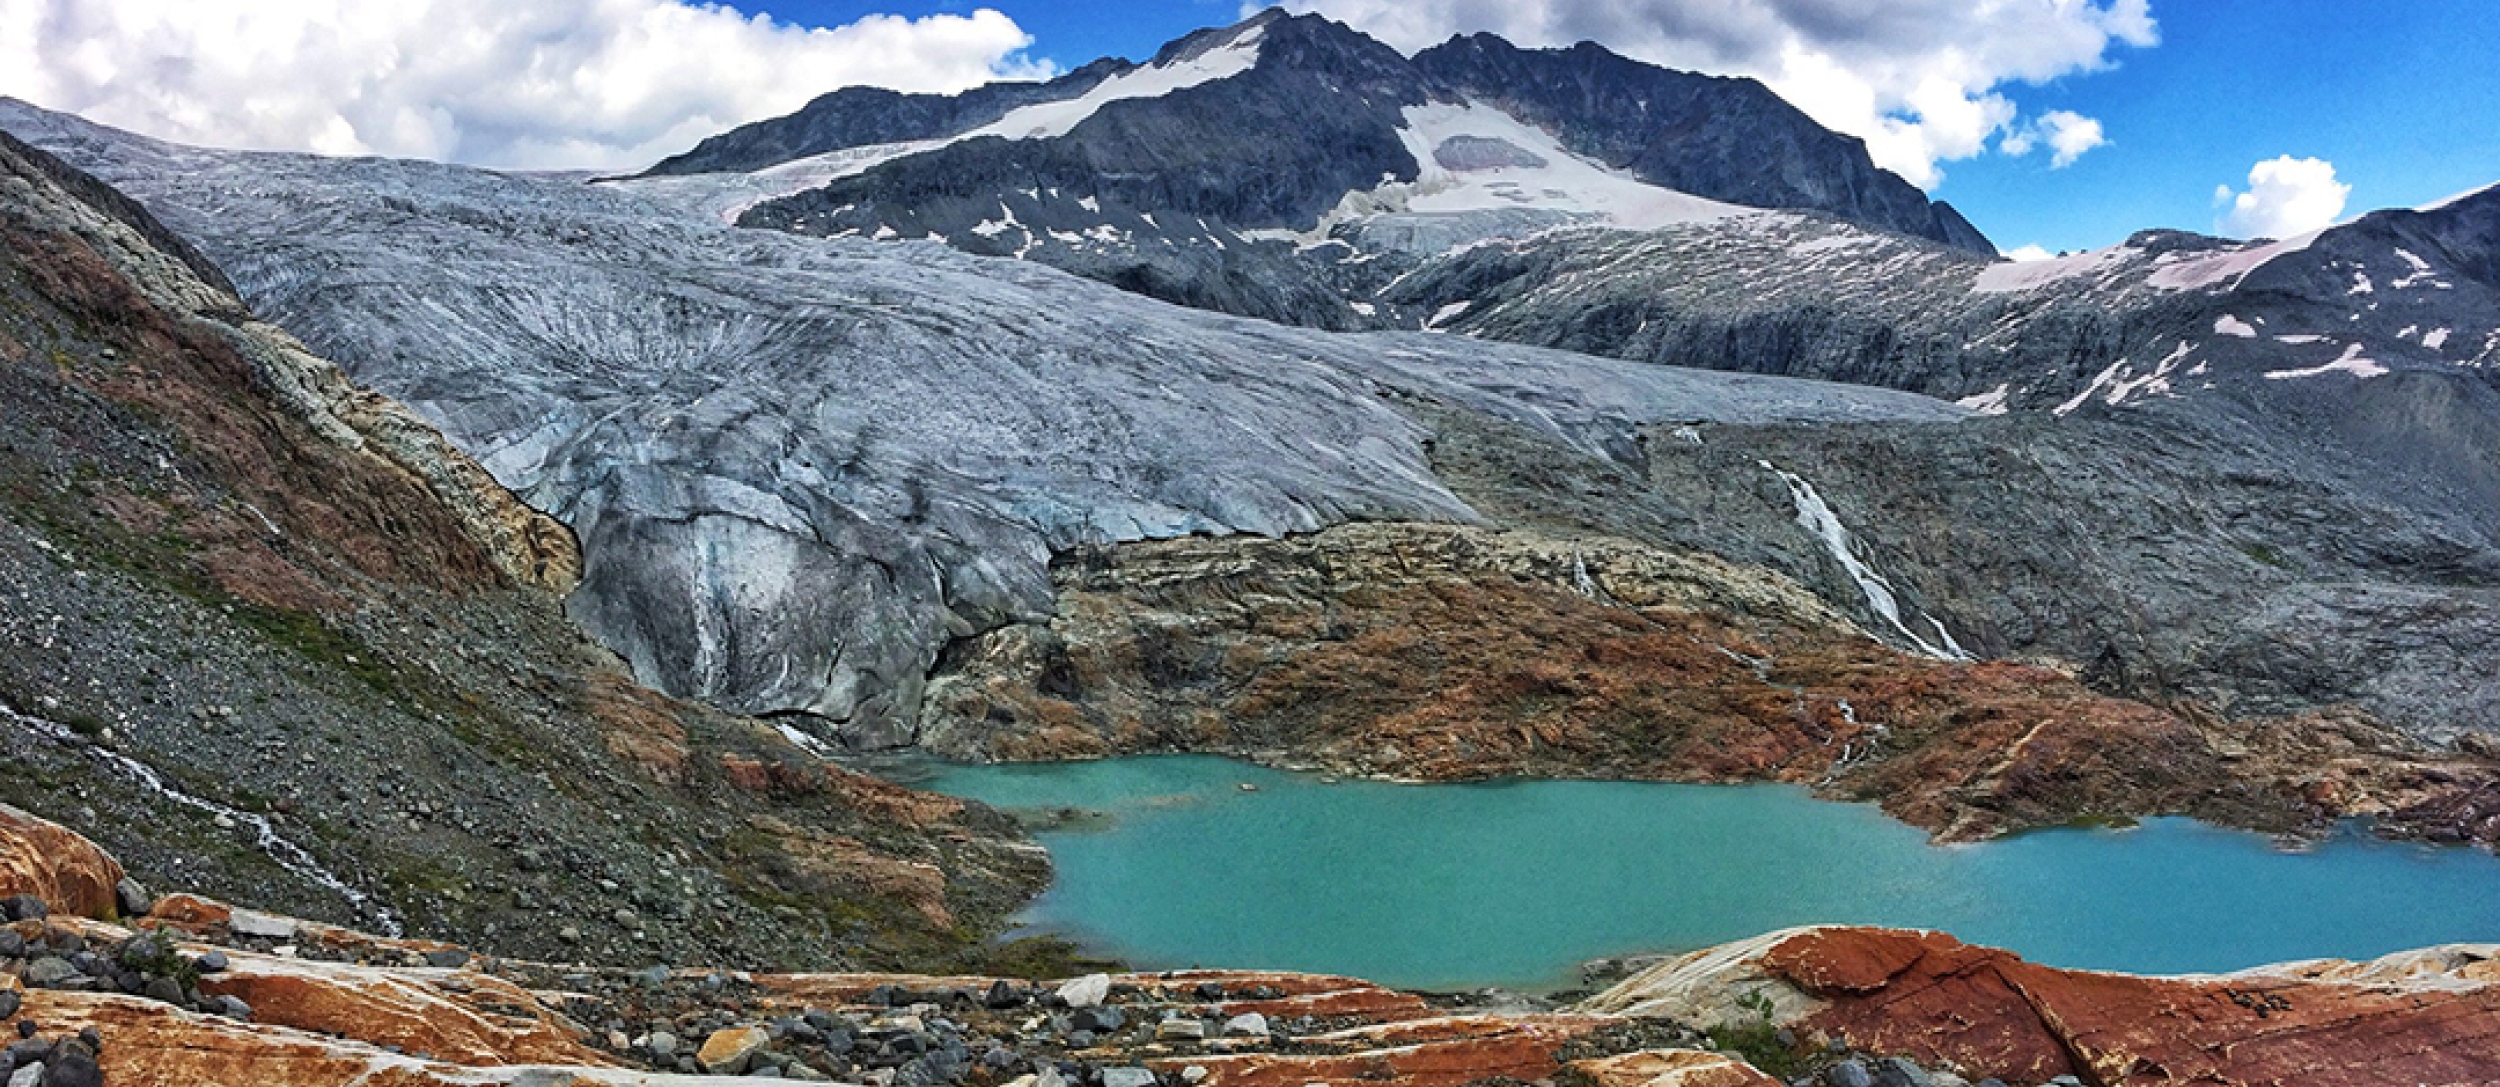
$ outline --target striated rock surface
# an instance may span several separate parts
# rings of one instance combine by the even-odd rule
[[[1674,960],[1637,975],[1582,1005],[1585,1011],[1725,1025],[1762,1015],[1806,1038],[1832,1037],[1851,1047],[2026,1084],[2069,1074],[2103,1086],[2174,1083],[2295,1087],[2376,1084],[2479,1085],[2500,1076],[2500,987],[2490,961],[2500,948],[2483,944],[2407,953],[2368,963],[2298,963],[2214,976],[2167,978],[2056,970],[2031,964],[2007,952],[1965,945],[1941,933],[1834,928],[1787,931]]]
[[[120,863],[86,839],[54,823],[8,805],[0,803],[0,898],[22,895],[37,897],[54,913],[75,917],[105,918],[118,913],[116,886],[126,877]]]

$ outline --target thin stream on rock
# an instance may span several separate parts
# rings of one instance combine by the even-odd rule
[[[87,740],[66,725],[24,713],[0,700],[0,715],[27,731],[86,754],[147,789],[177,803],[211,814],[227,818],[252,829],[262,852],[280,866],[339,894],[362,916],[368,917],[383,936],[399,937],[404,931],[393,913],[325,868],[312,855],[278,833],[267,818],[194,795],[169,785],[152,766]]]

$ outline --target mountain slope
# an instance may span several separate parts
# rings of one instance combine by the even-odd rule
[[[1459,39],[1408,58],[1338,23],[1270,10],[1233,27],[1204,30],[1172,43],[1144,66],[1105,61],[1051,85],[993,85],[950,100],[839,91],[790,116],[742,127],[623,185],[656,192],[713,189],[712,209],[747,226],[823,236],[940,239],[965,251],[1030,259],[1180,304],[1328,329],[1421,327],[1423,315],[1369,313],[1359,302],[1401,269],[1332,243],[1332,234],[1387,215],[1456,212],[1466,237],[1513,236],[1563,224],[1601,222],[1633,227],[1757,208],[1812,210],[1986,255],[1995,250],[1956,213],[1871,163],[1861,142],[1824,130],[1755,81],[1706,78],[1640,64],[1587,45],[1568,50],[1519,50],[1490,37]]]
[[[1993,257],[1995,247],[1946,202],[1931,201],[1913,185],[1873,165],[1860,141],[1824,129],[1755,80],[1709,77],[1641,64],[1587,42],[1562,50],[1522,50],[1489,33],[1456,38],[1415,55],[1415,66],[1445,87],[1554,134],[1563,146],[1654,185],[1733,204],[1762,208],[1824,211],[1851,222]]]
[[[1015,108],[1078,97],[1106,79],[1128,72],[1136,66],[1108,57],[1046,82],[988,84],[956,95],[908,94],[875,87],[850,87],[823,94],[792,115],[748,124],[703,140],[690,151],[663,160],[643,173],[645,177],[721,172],[751,172],[830,151],[859,147],[938,139],[992,124]]]
[[[146,882],[236,893],[315,917],[465,940],[482,949],[630,961],[694,950],[747,961],[870,962],[962,946],[1046,876],[998,817],[812,765],[770,729],[643,690],[563,618],[559,599],[581,568],[571,533],[519,501],[406,408],[363,389],[244,305],[209,261],[130,200],[41,152],[0,134],[0,645],[0,800],[55,812],[114,848]],[[773,912],[804,895],[805,912]]]
[[[2088,665],[2101,690],[2247,711],[2353,703],[2422,736],[2448,741],[2495,729],[2483,644],[2500,626],[2500,380],[2500,292],[2489,277],[2500,198],[2487,191],[2422,211],[2382,211],[2309,237],[2253,244],[2150,231],[2117,247],[2036,264],[1987,263],[1833,222],[1756,219],[1681,224],[1646,233],[1580,230],[1429,257],[1384,295],[1406,309],[1448,313],[1451,332],[1673,364],[1809,376],[1914,389],[2008,418],[1982,429],[1803,445],[1783,440],[1696,458],[1716,467],[1657,482],[1679,493],[1722,490],[1723,471],[1759,459],[1798,465],[1842,507],[1885,511],[1853,522],[1864,541],[1917,567],[1966,642],[1990,655],[2044,654]]]
[[[371,381],[430,414],[512,488],[573,526],[585,545],[585,573],[571,610],[658,687],[746,712],[800,711],[841,723],[850,741],[880,746],[908,740],[926,673],[948,640],[1049,609],[1048,557],[1078,543],[1208,533],[1308,531],[1355,519],[1474,520],[1427,466],[1428,432],[1398,406],[1416,399],[1515,424],[1579,456],[1627,455],[1637,426],[1663,420],[1956,419],[1961,410],[1909,394],[1683,371],[1417,335],[1341,338],[1164,306],[1027,264],[981,260],[933,247],[823,241],[721,227],[614,190],[429,165],[190,151],[19,108],[2,119],[134,191],[218,257],[257,303]]]

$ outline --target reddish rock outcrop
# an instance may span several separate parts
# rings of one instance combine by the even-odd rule
[[[1566,1014],[1454,1014],[1420,997],[1341,977],[1237,971],[1122,974],[1112,977],[1112,998],[1139,1022],[1176,1014],[1208,1023],[1249,1012],[1307,1025],[1289,1038],[1231,1037],[1178,1045],[1108,1039],[1071,1057],[1103,1063],[1134,1063],[1175,1074],[1196,1066],[1208,1087],[1447,1087],[1495,1077],[1542,1082],[1567,1072],[1599,1087],[1772,1087],[1777,1081],[1726,1055],[1657,1046],[1643,1019],[1706,1026],[1770,1020],[1793,1029],[1810,1052],[1834,1038],[1854,1050],[2026,1083],[2072,1074],[2089,1084],[2336,1087],[2397,1083],[2459,1086],[2500,1082],[2500,946],[2446,947],[2359,963],[2321,960],[2211,977],[2161,978],[2051,969],[1933,932],[1826,927],[1773,934],[1665,962]],[[681,1077],[631,1070],[556,1006],[585,998],[533,989],[563,971],[525,966],[522,974],[298,959],[228,948],[229,967],[202,980],[202,989],[250,1003],[253,1023],[192,1014],[136,997],[30,991],[25,1012],[53,1030],[99,1029],[110,1083],[193,1087],[500,1084],[680,1084]],[[672,992],[716,993],[721,1010],[750,1023],[820,1007],[866,1017],[889,1014],[873,990],[984,993],[997,979],[879,974],[736,974],[734,986],[687,976]],[[296,935],[397,962],[414,944],[329,936],[326,929],[182,895],[167,897],[154,924],[221,940],[242,925],[291,924]],[[111,943],[129,934],[109,924],[66,920],[92,942]],[[992,1029],[1006,1029],[1032,1012],[1011,1008]],[[663,983],[639,980],[622,991],[656,994]]]
[[[504,979],[476,972],[370,967],[234,953],[228,971],[203,978],[199,986],[206,994],[235,996],[253,1007],[256,1020],[276,1026],[358,1040],[465,1065],[553,1064],[598,1067],[611,1063],[603,1055],[579,1043],[583,1028],[541,1004],[535,996]]]
[[[1949,839],[1971,839],[2088,816],[2183,814],[2275,831],[2310,830],[2340,816],[2425,811],[2421,824],[2500,828],[2500,801],[2444,818],[2432,807],[2500,780],[2500,762],[2429,752],[2354,712],[2252,722],[2099,695],[2055,669],[2008,662],[1954,663],[1904,655],[1873,640],[1800,586],[1766,569],[1614,539],[1422,524],[1355,524],[1303,537],[1159,540],[1083,555],[1058,566],[1058,616],[1047,624],[1013,625],[977,638],[928,689],[922,742],[943,753],[980,759],[1039,760],[1172,750],[1219,752],[1416,780],[1567,776],[1693,782],[1772,780],[1814,785],[1830,796],[1880,802],[1890,814]]]
[[[2500,1078],[2500,975],[2490,964],[2500,946],[2450,948],[2395,956],[2372,963],[2319,962],[2260,968],[2231,975],[2165,978],[2053,969],[1935,932],[1834,928],[1776,934],[1661,965],[1588,1002],[1592,1012],[1730,1020],[1749,1014],[1730,996],[1769,1001],[1776,1020],[1806,1036],[1838,1038],[1854,1048],[2026,1083],[2068,1074],[2101,1085],[2193,1084],[2292,1087],[2492,1084]]]
[[[114,1087],[514,1087],[687,1087],[709,1081],[596,1067],[554,1067],[526,1064],[467,1065],[395,1053],[356,1037],[336,1038],[288,1028],[191,1014],[139,998],[39,991],[28,994],[23,1015],[40,1020],[48,1030],[75,1031],[93,1026],[106,1041],[99,1061],[106,1081]]]
[[[73,917],[107,918],[117,911],[115,888],[125,875],[121,865],[103,850],[72,831],[11,806],[0,804],[0,896],[32,895],[43,900],[50,912]]]

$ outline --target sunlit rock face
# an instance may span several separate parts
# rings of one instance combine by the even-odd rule
[[[2043,1082],[2062,1075],[2105,1084],[2197,1083],[2337,1085],[2482,1082],[2500,1062],[2500,994],[2491,945],[2454,946],[2401,953],[2365,963],[2326,960],[2259,967],[2229,975],[2170,978],[2057,970],[2024,962],[2008,952],[1963,944],[1943,933],[1857,928],[1790,930],[1688,955],[1647,970],[1583,1004],[1585,1011],[1722,1024],[1762,1014],[1803,1036],[1830,1037],[1854,1047],[2013,1082]]]
[[[27,894],[44,902],[48,909],[79,917],[108,917],[117,912],[116,887],[125,876],[120,864],[99,848],[65,828],[11,806],[0,804],[0,898]]]

